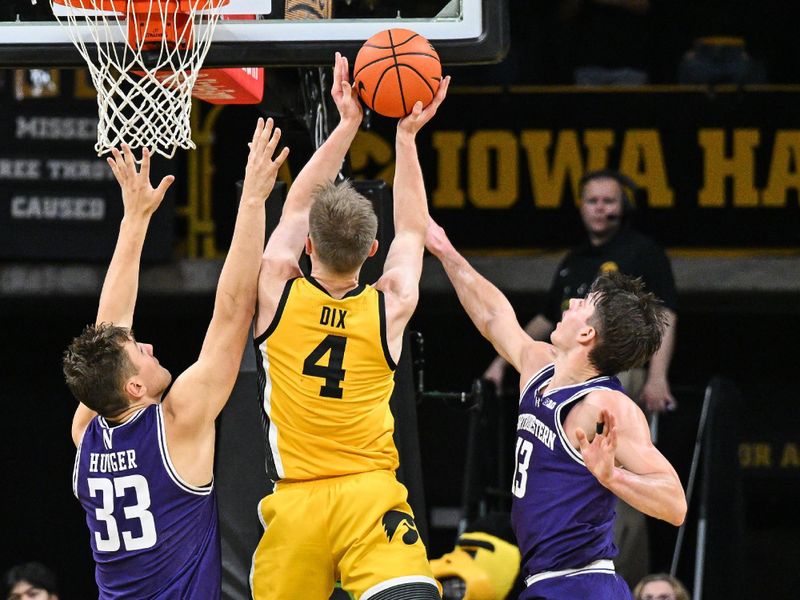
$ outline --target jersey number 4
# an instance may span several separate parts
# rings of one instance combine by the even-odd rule
[[[320,396],[325,397],[342,399],[343,389],[339,386],[345,375],[345,370],[342,368],[347,337],[332,334],[325,337],[322,341],[306,358],[303,364],[303,374],[325,379],[325,384],[320,387]],[[327,364],[320,364],[321,360],[329,353]]]
[[[531,442],[520,437],[517,441],[516,450],[517,463],[515,469],[514,478],[512,484],[512,493],[519,498],[523,498],[526,490],[528,474],[533,447]]]
[[[150,496],[148,482],[142,475],[130,475],[111,479],[101,478],[87,478],[90,497],[101,495],[102,507],[94,509],[96,518],[105,523],[108,537],[104,538],[99,531],[94,532],[97,551],[104,552],[114,552],[120,549],[120,533],[115,516],[115,498],[125,498],[127,490],[132,489],[135,504],[123,506],[124,519],[138,519],[141,535],[135,537],[131,531],[122,531],[122,541],[127,551],[146,549],[155,545],[157,537],[153,515],[147,510],[150,506]]]

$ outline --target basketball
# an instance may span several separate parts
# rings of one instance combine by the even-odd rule
[[[438,54],[427,39],[411,30],[396,28],[377,33],[365,42],[357,55],[354,67],[354,85],[362,101],[371,109],[384,116],[400,118],[410,114],[416,102],[420,101],[426,106],[431,102],[438,89],[441,79],[441,64]]]

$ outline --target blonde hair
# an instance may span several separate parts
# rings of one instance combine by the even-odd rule
[[[370,201],[355,190],[348,180],[337,185],[330,183],[318,186],[314,192],[314,200],[309,213],[309,234],[320,261],[336,273],[351,273],[361,267],[368,256],[377,233],[378,221]]]
[[[675,600],[692,600],[687,590],[680,580],[666,573],[658,573],[645,576],[640,580],[633,590],[635,600],[641,600],[643,590],[646,584],[659,581],[664,581],[670,584],[675,595]]]

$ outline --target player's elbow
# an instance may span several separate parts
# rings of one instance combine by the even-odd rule
[[[670,507],[670,512],[666,519],[671,524],[677,527],[681,526],[685,520],[688,508],[685,496],[682,491],[676,494],[675,500]]]

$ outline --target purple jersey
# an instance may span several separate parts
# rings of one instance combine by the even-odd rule
[[[525,575],[582,567],[600,559],[613,558],[617,553],[613,538],[616,498],[609,490],[602,486],[586,467],[579,451],[570,444],[564,426],[567,414],[576,403],[594,390],[606,389],[624,391],[616,377],[597,377],[579,384],[544,390],[553,377],[554,365],[548,365],[531,378],[521,395],[517,428],[516,466],[512,488],[513,499],[512,522],[522,556]]]
[[[218,531],[216,500],[212,484],[200,487],[190,485],[181,480],[171,463],[166,444],[163,413],[160,405],[152,405],[136,413],[122,424],[112,426],[101,416],[91,421],[78,447],[73,478],[73,490],[86,512],[91,544],[96,565],[96,577],[100,599],[218,600],[221,592],[220,541]]]

